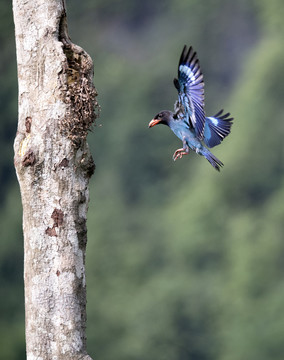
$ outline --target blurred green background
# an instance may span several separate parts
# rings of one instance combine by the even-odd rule
[[[67,0],[70,37],[93,57],[95,68],[95,84],[98,90],[102,114],[88,140],[97,166],[95,175],[91,180],[91,199],[88,218],[87,278],[88,306],[88,348],[91,355],[103,360],[284,360],[284,116],[284,0],[145,0],[141,1],[127,0]],[[23,277],[23,248],[20,195],[13,165],[13,141],[17,125],[17,89],[15,48],[11,2],[0,2],[0,40],[1,44],[0,79],[1,144],[0,173],[0,229],[0,359],[25,360]],[[181,142],[165,127],[147,128],[148,123],[159,110],[172,108],[177,95],[172,83],[183,44],[192,45],[198,53],[205,79],[206,113],[211,116],[223,107],[235,117],[231,135],[212,152],[226,164],[219,174],[204,159],[192,153],[175,164],[170,157]]]

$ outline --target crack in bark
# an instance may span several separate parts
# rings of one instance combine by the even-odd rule
[[[57,166],[58,167],[64,168],[68,166],[69,165],[69,161],[66,157],[64,158],[63,159]]]
[[[53,218],[54,223],[54,227],[58,227],[62,225],[63,223],[63,219],[64,215],[62,210],[55,208],[51,216],[52,220]]]
[[[57,237],[57,233],[56,232],[54,224],[52,228],[48,227],[45,232],[48,236],[53,237]]]
[[[26,116],[25,124],[26,132],[29,133],[31,132],[31,129],[32,119],[29,115],[27,118]]]
[[[48,227],[45,232],[48,236],[53,236],[57,237],[57,234],[55,229],[63,224],[63,220],[64,214],[62,210],[55,208],[51,216],[52,220],[53,218],[54,223],[52,228]]]
[[[35,164],[36,160],[36,158],[34,153],[30,148],[26,153],[23,158],[22,163],[24,167],[33,166]]]

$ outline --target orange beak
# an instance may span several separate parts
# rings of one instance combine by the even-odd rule
[[[159,119],[152,119],[149,123],[148,128],[150,128],[158,124],[160,121]]]

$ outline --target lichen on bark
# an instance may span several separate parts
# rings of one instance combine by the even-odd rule
[[[66,87],[64,96],[64,100],[69,107],[65,117],[61,123],[61,129],[75,145],[79,145],[81,141],[86,139],[88,133],[92,128],[99,113],[100,108],[96,98],[97,98],[97,91],[93,83],[93,63],[91,57],[79,46],[72,43],[69,37],[67,27],[66,14],[64,10],[59,26],[59,41],[61,41],[63,45],[63,49],[66,59],[64,76],[67,76],[65,81]]]

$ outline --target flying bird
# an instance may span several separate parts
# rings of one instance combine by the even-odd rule
[[[182,140],[183,147],[176,150],[173,155],[173,160],[181,159],[185,155],[189,154],[190,150],[194,150],[197,154],[204,156],[216,170],[220,171],[220,169],[224,164],[207,149],[220,144],[223,139],[230,133],[233,119],[229,113],[224,113],[222,109],[216,115],[209,117],[205,117],[204,104],[204,82],[202,73],[197,55],[191,47],[184,46],[183,50],[180,57],[178,68],[178,78],[174,78],[174,84],[178,92],[178,99],[174,106],[174,112],[168,110],[164,110],[158,113],[149,123],[149,128],[159,124],[163,124],[169,126],[176,136]]]

